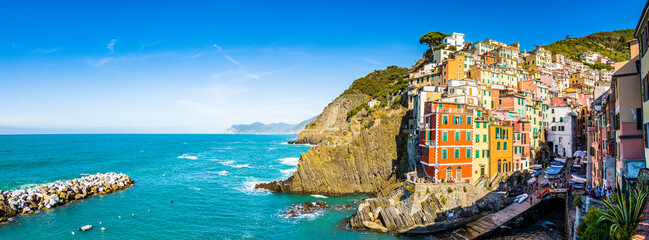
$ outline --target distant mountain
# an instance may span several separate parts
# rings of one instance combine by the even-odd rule
[[[239,124],[233,125],[228,129],[224,131],[224,133],[233,134],[296,134],[302,131],[306,125],[315,120],[317,116],[312,118],[296,124],[290,124],[281,122],[277,123],[265,124],[260,122],[256,122],[251,124]]]

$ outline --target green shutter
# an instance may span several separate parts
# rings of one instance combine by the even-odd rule
[[[497,142],[497,150],[500,150],[501,148],[501,143],[499,142]]]
[[[507,142],[503,142],[503,150],[507,150]]]
[[[446,115],[444,116],[443,117],[443,124],[448,124],[448,116]]]
[[[472,117],[471,116],[467,116],[467,125],[472,125]]]
[[[458,131],[457,130],[454,134],[454,140],[456,141],[460,141],[460,132]]]
[[[442,149],[442,159],[447,159],[447,149]]]
[[[460,150],[459,148],[455,148],[454,151],[454,156],[456,159],[460,158]]]
[[[470,132],[467,132],[466,135],[466,140],[468,141],[472,141],[471,137],[472,139],[472,137]]]
[[[487,140],[487,135],[485,135],[487,134],[483,135],[483,142],[485,142],[486,144]]]
[[[468,148],[466,150],[466,156],[467,158],[471,158],[471,150],[472,149]]]
[[[479,158],[479,150],[475,150],[475,158]]]
[[[447,133],[446,131],[442,133],[442,141],[448,141],[448,131]]]

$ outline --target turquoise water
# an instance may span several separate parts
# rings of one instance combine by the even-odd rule
[[[12,222],[0,225],[0,239],[250,239],[397,239],[394,235],[347,230],[338,226],[338,222],[351,215],[353,211],[324,211],[295,218],[287,218],[281,214],[293,205],[309,201],[323,200],[330,204],[352,204],[366,196],[321,198],[309,195],[273,194],[252,188],[256,183],[284,179],[294,171],[299,155],[308,150],[309,146],[284,144],[289,140],[296,139],[294,135],[157,135],[122,134],[116,135],[46,135],[0,136],[0,189],[7,190],[30,187],[59,180],[66,180],[100,172],[112,172],[125,173],[135,180],[135,186],[119,192],[93,197],[60,207],[30,215],[21,215]],[[92,223],[95,228],[87,232],[72,234],[78,227]]]

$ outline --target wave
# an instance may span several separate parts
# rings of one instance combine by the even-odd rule
[[[314,195],[310,195],[310,196],[318,198],[328,198],[328,197],[323,195],[313,194]]]
[[[187,155],[189,154],[184,154],[180,156],[177,157],[180,159],[184,159],[182,158],[187,159],[196,160],[197,158],[197,156]]]
[[[190,187],[190,189],[200,191],[201,189],[202,188],[194,187]]]
[[[268,150],[274,150],[278,148],[275,148],[269,147]]]
[[[243,185],[236,188],[236,190],[249,195],[268,195],[272,193],[268,190],[264,189],[255,189],[254,186],[260,183],[263,183],[263,181],[259,181],[255,179],[253,180],[248,180],[245,182],[243,182]]]
[[[228,166],[236,168],[253,168],[248,164],[233,164],[236,162],[233,160],[230,160],[221,162],[220,163],[226,166]]]
[[[323,214],[324,211],[323,210],[319,210],[311,213],[303,213],[292,215],[284,215],[284,218],[287,219],[302,219],[311,221],[316,219]]]
[[[278,170],[283,174],[283,178],[286,178],[292,175],[292,174],[298,169],[294,168],[292,169]]]
[[[219,175],[224,176],[228,175],[229,173],[230,172],[224,170],[222,171],[217,172]]]
[[[299,158],[294,157],[292,158],[283,158],[278,160],[283,164],[293,166],[297,166],[299,161]]]

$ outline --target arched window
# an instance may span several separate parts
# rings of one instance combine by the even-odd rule
[[[459,165],[456,169],[456,180],[459,181],[461,180],[462,176],[462,171],[460,166]]]
[[[449,181],[452,177],[452,171],[451,167],[447,167],[446,172],[446,180]]]
[[[497,164],[498,168],[497,166],[498,170],[496,171],[501,172],[501,164],[502,164],[501,160],[498,160],[498,166]]]

